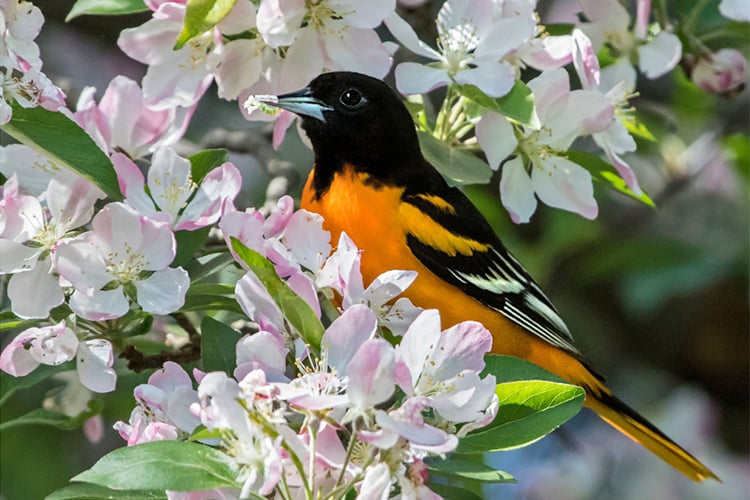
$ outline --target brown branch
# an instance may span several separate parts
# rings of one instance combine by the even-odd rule
[[[176,313],[171,315],[180,327],[188,333],[189,337],[189,342],[177,350],[173,351],[162,350],[159,354],[147,355],[140,352],[132,345],[127,346],[119,356],[128,360],[128,368],[136,372],[138,372],[148,369],[161,368],[167,360],[182,364],[198,360],[201,355],[201,336],[186,316],[181,313]]]

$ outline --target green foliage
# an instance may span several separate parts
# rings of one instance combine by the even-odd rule
[[[78,428],[88,419],[100,413],[103,407],[102,401],[98,399],[93,399],[88,401],[88,408],[77,415],[71,417],[62,413],[41,408],[37,408],[17,418],[11,420],[5,421],[0,424],[0,433],[9,429],[27,425],[42,425],[54,427],[63,430],[70,430]]]
[[[629,188],[613,166],[595,155],[581,151],[569,150],[563,156],[587,169],[591,174],[593,180],[643,203],[655,209],[655,205],[648,194],[642,191],[640,195],[635,193]]]
[[[73,365],[72,361],[57,366],[45,365],[41,365],[27,375],[20,377],[15,377],[4,372],[0,372],[0,407],[17,391],[32,387],[48,379],[57,373],[71,369]]]
[[[486,109],[492,111],[502,114],[508,118],[524,125],[534,128],[540,128],[540,123],[536,111],[534,97],[530,89],[522,81],[516,81],[510,92],[501,98],[493,98],[488,96],[476,86],[472,85],[456,85],[455,88],[460,94]]]
[[[484,463],[472,461],[459,457],[451,457],[449,460],[431,459],[427,461],[429,472],[442,476],[462,480],[476,481],[486,483],[512,483],[516,482],[512,476],[505,472],[496,470]]]
[[[77,0],[64,21],[69,22],[75,18],[84,15],[116,15],[131,14],[149,10],[143,0]]]
[[[117,449],[104,456],[90,469],[75,476],[71,481],[84,482],[119,490],[137,489],[142,490],[158,490],[191,491],[227,487],[237,487],[235,480],[238,472],[222,453],[210,447],[186,441],[156,441]]]
[[[316,353],[320,351],[320,344],[324,330],[322,323],[310,306],[289,287],[278,275],[273,266],[264,256],[242,244],[238,239],[232,237],[232,247],[237,254],[257,277],[274,300],[286,319],[308,346]]]
[[[116,174],[113,165],[107,156],[83,129],[62,113],[49,111],[41,107],[24,108],[14,102],[12,120],[0,128],[20,142],[29,146],[53,161],[78,173],[89,180],[104,191],[112,200],[122,199]]]
[[[188,158],[191,164],[191,176],[194,183],[199,184],[208,173],[214,169],[229,161],[229,152],[225,149],[209,149],[198,152]]]
[[[527,380],[498,383],[496,390],[500,403],[498,414],[492,424],[473,433],[460,440],[456,453],[482,453],[509,450],[528,445],[542,438],[578,413],[583,405],[585,394],[583,389],[573,385],[543,380]]]
[[[158,490],[149,491],[145,490],[116,490],[92,484],[82,483],[76,483],[58,490],[47,496],[45,500],[167,500],[166,491]]]
[[[436,138],[430,132],[418,131],[421,150],[426,160],[436,168],[451,186],[489,182],[492,175],[492,171],[487,163],[480,159],[471,152],[457,147],[453,147]]]
[[[239,333],[230,327],[210,317],[205,316],[201,324],[201,350],[203,370],[207,372],[216,371],[222,371],[229,374],[233,373],[236,363],[236,344],[240,337]]]
[[[237,0],[188,0],[183,28],[176,41],[174,49],[177,50],[184,46],[187,42],[211,29],[227,15],[234,5]]]

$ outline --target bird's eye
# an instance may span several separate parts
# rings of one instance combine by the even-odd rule
[[[362,107],[367,101],[366,99],[359,90],[352,88],[343,92],[340,97],[340,101],[343,106],[351,110],[355,110]]]

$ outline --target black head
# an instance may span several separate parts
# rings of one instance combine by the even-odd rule
[[[328,180],[346,164],[371,175],[375,181],[393,183],[419,168],[423,162],[413,121],[401,98],[383,81],[361,74],[349,72],[333,72],[319,75],[305,88],[299,91],[279,96],[276,106],[293,112],[301,117],[303,128],[310,139],[315,153],[316,175],[324,175]]]

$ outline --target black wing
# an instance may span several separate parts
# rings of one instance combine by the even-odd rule
[[[474,250],[470,256],[455,252],[449,253],[424,242],[417,234],[407,233],[407,243],[412,252],[425,266],[442,279],[454,285],[485,305],[497,311],[524,329],[552,345],[570,353],[590,368],[591,363],[582,354],[576,345],[568,328],[552,304],[533,279],[501,243],[485,219],[460,190],[443,185],[442,178],[438,184],[419,192],[405,192],[401,200],[412,205],[456,236],[477,242],[483,251]],[[427,183],[422,183],[423,190]]]

